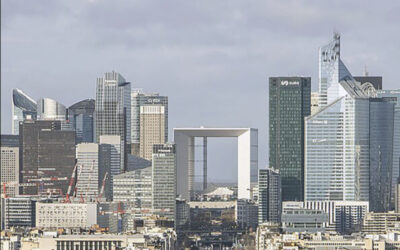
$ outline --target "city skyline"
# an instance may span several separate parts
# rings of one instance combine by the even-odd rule
[[[259,128],[260,168],[267,166],[268,153],[268,123],[267,118],[268,76],[297,75],[311,76],[313,91],[318,88],[318,48],[327,42],[334,29],[342,34],[342,43],[346,44],[342,52],[344,61],[353,75],[362,75],[365,65],[371,75],[383,75],[383,89],[393,89],[397,88],[395,72],[384,66],[390,64],[395,67],[399,51],[395,48],[399,41],[395,31],[397,16],[394,8],[386,5],[357,7],[345,4],[331,4],[328,9],[325,4],[275,3],[267,2],[259,5],[245,6],[235,1],[227,8],[207,2],[199,5],[188,3],[182,7],[186,10],[196,10],[192,17],[175,17],[177,4],[172,1],[171,6],[164,6],[168,11],[163,15],[140,18],[128,19],[124,13],[130,11],[137,14],[128,16],[144,17],[135,12],[152,10],[154,3],[144,6],[135,2],[127,6],[115,4],[111,7],[104,3],[70,3],[52,2],[46,9],[36,6],[31,6],[35,11],[27,11],[29,3],[4,3],[3,30],[4,35],[2,59],[8,63],[2,65],[3,86],[2,97],[2,133],[11,133],[11,88],[19,88],[36,100],[42,97],[50,97],[67,106],[87,98],[95,98],[95,78],[114,69],[132,83],[132,88],[143,88],[147,92],[158,92],[169,97],[169,139],[174,127],[196,127],[202,125],[209,127],[237,126]],[[209,154],[209,163],[218,167],[210,169],[210,176],[216,176],[220,173],[231,172],[230,180],[236,180],[235,171],[228,171],[236,166],[235,157],[228,157],[237,150],[233,140],[219,140],[209,142],[210,152],[223,147],[219,154]],[[109,23],[96,21],[99,14],[110,8],[121,14]],[[107,37],[110,32],[120,32],[123,38],[110,41]],[[41,26],[34,33],[28,32],[20,25]],[[54,35],[55,39],[41,40],[49,32]],[[343,21],[334,14],[340,12],[349,19]],[[193,25],[200,28],[199,35],[191,31]],[[270,23],[272,19],[279,19],[275,28]],[[178,30],[173,30],[178,21],[181,25]],[[97,60],[105,55],[111,60]],[[78,80],[70,81],[70,73]],[[201,16],[209,16],[209,20],[202,20]],[[104,28],[96,28],[95,24],[102,24]],[[244,94],[252,98],[237,98]],[[248,113],[254,105],[260,107]],[[93,31],[84,35],[86,29]],[[295,24],[298,20],[302,21],[301,25]],[[150,28],[143,31],[142,26]],[[179,22],[189,18],[188,22]]]

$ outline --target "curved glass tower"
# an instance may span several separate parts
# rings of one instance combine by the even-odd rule
[[[76,143],[89,142],[94,142],[94,122],[95,100],[93,99],[88,99],[80,101],[74,104],[68,108],[68,117],[74,128],[76,132]]]
[[[48,98],[42,98],[38,100],[37,108],[38,106],[38,119],[41,120],[65,120],[66,118],[66,110],[65,106],[58,102],[52,99]]]
[[[30,97],[20,90],[18,89],[13,89],[12,94],[12,134],[19,134],[19,123],[21,122],[30,116],[31,119],[36,119],[37,113],[37,106],[35,101]]]

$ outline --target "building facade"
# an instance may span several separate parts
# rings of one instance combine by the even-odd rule
[[[99,153],[99,179],[98,181],[99,185],[99,189],[100,189],[104,179],[104,176],[107,174],[105,185],[104,195],[108,200],[112,200],[113,190],[113,178],[117,175],[121,174],[123,168],[122,159],[121,155],[123,154],[122,149],[121,141],[120,136],[102,135],[104,136],[100,136]]]
[[[81,143],[76,145],[77,172],[78,170],[76,188],[76,193],[77,197],[84,197],[85,200],[90,201],[94,201],[98,197],[99,187],[101,185],[99,182],[99,163],[98,165],[99,157],[99,145],[95,143]]]
[[[162,144],[166,143],[168,130],[166,130],[167,126],[166,125],[167,121],[166,110],[164,105],[142,105],[140,108],[140,157],[150,160],[152,156],[154,144]]]
[[[395,98],[370,98],[370,120],[369,124],[370,130],[369,142],[370,156],[370,191],[369,199],[370,205],[370,210],[374,212],[385,212],[389,211],[391,207],[392,177],[393,158],[394,118],[394,106],[397,101]]]
[[[393,163],[392,170],[392,189],[391,193],[392,195],[391,199],[393,204],[394,202],[394,193],[396,184],[399,177],[400,169],[400,89],[396,90],[378,90],[377,93],[377,97],[386,97],[397,98],[397,101],[395,106],[394,115],[394,120],[393,143],[393,156],[392,165]]]
[[[164,106],[164,117],[163,121],[164,129],[163,135],[164,133],[165,139],[162,143],[168,141],[168,96],[161,96],[157,93],[145,93],[139,89],[134,89],[131,94],[131,153],[137,156],[141,155],[140,154],[140,145],[141,111],[141,106]]]
[[[11,197],[2,199],[2,217],[4,221],[4,225],[3,225],[5,229],[10,229],[11,227],[30,228],[35,227],[35,203],[37,202],[30,197]]]
[[[56,189],[64,195],[68,187],[68,179],[71,175],[75,165],[75,131],[65,131],[61,130],[61,122],[53,120],[25,120],[20,126],[20,162],[20,169],[24,171],[22,175],[23,183],[44,181],[48,178],[58,178],[61,180],[54,180],[49,188]],[[36,187],[28,187],[23,187],[23,194],[34,195],[41,191],[45,192],[47,190],[40,190]]]
[[[236,202],[235,211],[235,215],[236,223],[242,228],[253,227],[251,228],[256,229],[258,224],[258,204],[257,204],[253,201],[252,201],[245,199],[238,199]]]
[[[81,101],[74,104],[68,108],[68,118],[73,125],[73,127],[76,133],[76,144],[85,142],[88,143],[94,142],[94,118],[95,104],[95,100],[91,99],[87,99]]]
[[[36,227],[41,228],[65,228],[63,229],[72,228],[88,228],[93,225],[97,224],[97,204],[93,203],[46,203],[36,202]]]
[[[260,224],[267,221],[280,223],[282,199],[281,198],[281,180],[280,175],[278,170],[270,169],[259,169],[258,180],[258,223]]]
[[[5,195],[2,191],[2,194],[9,197],[13,197],[19,194],[19,189],[18,185],[20,181],[20,175],[19,166],[20,168],[19,159],[19,147],[9,147],[1,145],[0,149],[1,151],[1,160],[0,158],[1,166],[1,188],[6,187],[5,191]]]
[[[13,89],[12,94],[12,134],[17,135],[19,134],[19,123],[24,121],[27,118],[35,120],[37,116],[37,106],[36,101],[35,101],[19,89]]]
[[[166,217],[171,220],[175,220],[176,192],[176,180],[177,176],[176,163],[176,157],[175,144],[156,144],[153,146],[152,165],[152,209],[157,213],[161,215]]]
[[[325,232],[325,226],[328,221],[328,216],[325,212],[321,210],[317,210],[297,208],[287,208],[283,209],[281,223],[282,221],[282,230],[289,233],[298,232],[308,232],[312,233],[319,232]]]
[[[127,203],[129,208],[152,208],[152,167],[147,167],[145,168],[131,171],[114,176],[113,181],[113,200],[117,202],[122,202]]]
[[[311,78],[307,77],[271,77],[269,80],[269,166],[276,169],[279,169],[282,182],[282,200],[303,200],[304,178],[304,117],[310,115],[311,109]]]

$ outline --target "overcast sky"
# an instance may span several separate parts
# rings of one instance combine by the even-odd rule
[[[86,98],[94,98],[96,77],[100,77],[105,72],[113,70],[120,72],[135,87],[169,96],[169,124],[171,141],[173,127],[254,127],[259,129],[259,168],[267,165],[268,92],[268,76],[304,75],[312,77],[313,89],[317,89],[318,57],[318,48],[331,40],[333,31],[341,32],[341,57],[354,76],[362,74],[366,65],[370,75],[382,75],[385,89],[400,88],[399,73],[400,59],[400,1],[390,1],[267,1],[217,0],[207,1],[185,0],[180,1],[76,0],[3,0],[2,4],[1,27],[1,81],[2,85],[1,102],[1,133],[11,133],[11,88],[19,88],[35,99],[42,97],[52,97],[67,106]],[[236,180],[236,144],[234,139],[209,139],[209,175],[211,180]]]

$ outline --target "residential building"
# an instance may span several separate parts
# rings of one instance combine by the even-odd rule
[[[280,223],[282,201],[281,198],[281,180],[279,170],[269,169],[260,169],[258,176],[258,188],[259,192],[258,197],[258,223],[260,224],[267,221]]]
[[[30,228],[35,227],[35,205],[36,201],[30,197],[12,197],[8,198],[2,198],[2,210],[1,212],[4,225],[2,225],[2,229],[10,229],[11,227]]]
[[[170,219],[171,220],[175,220],[176,192],[176,157],[175,144],[156,144],[153,146],[152,165],[152,192],[153,196],[152,203],[152,207],[157,213]],[[158,213],[157,210],[161,210]]]
[[[89,143],[94,142],[94,123],[95,99],[86,99],[76,103],[72,105],[68,108],[68,118],[72,124],[74,129],[76,133],[76,143],[85,143],[83,142]]]
[[[113,178],[121,173],[123,169],[122,159],[121,155],[123,154],[122,149],[122,143],[120,136],[114,135],[115,136],[107,135],[100,136],[99,153],[99,178],[98,182],[100,190],[103,183],[104,177],[107,173],[104,194],[107,200],[112,200],[113,188]]]
[[[76,193],[77,197],[83,197],[87,201],[94,201],[98,196],[99,192],[99,186],[101,186],[101,183],[99,183],[99,145],[95,143],[81,143],[76,146],[77,172],[78,172],[76,186]]]
[[[36,202],[36,227],[44,229],[57,228],[88,228],[96,224],[97,224],[97,203],[46,203]]]
[[[242,228],[253,227],[251,228],[256,229],[258,224],[258,204],[257,204],[253,201],[245,199],[238,199],[236,202],[235,211],[235,215],[236,223]]]
[[[130,134],[131,128],[131,96],[131,84],[124,79],[119,73],[113,71],[105,73],[103,78],[97,78],[95,108],[96,142],[100,143],[100,136],[105,135],[109,135],[120,136],[122,157],[121,164],[122,162],[125,170],[126,156],[126,151],[128,151],[125,145],[130,145],[131,138]]]
[[[281,178],[282,188],[282,200],[287,201],[291,201],[295,200],[299,201],[303,200],[304,178],[304,117],[310,115],[311,111],[311,77],[271,77],[269,80],[269,166],[276,169],[279,169]]]
[[[154,144],[165,144],[168,137],[168,132],[166,122],[167,124],[167,117],[165,105],[160,104],[156,105],[152,104],[153,105],[144,105],[140,106],[140,157],[150,160],[152,156]]]
[[[395,188],[397,183],[398,177],[399,179],[400,167],[400,89],[396,89],[398,90],[378,90],[377,93],[377,97],[387,97],[396,98],[397,100],[395,107],[394,114],[394,120],[393,143],[393,156],[392,165],[393,163],[392,170],[392,189],[391,193],[392,195],[391,199],[393,204],[394,202],[394,198]]]
[[[284,232],[292,233],[295,232],[308,232],[312,233],[319,232],[324,232],[325,228],[324,226],[328,221],[328,214],[321,210],[317,210],[298,208],[287,208],[283,209],[281,218],[282,228]]]
[[[168,96],[161,96],[157,93],[145,93],[140,89],[134,89],[131,93],[131,154],[138,156],[140,155],[140,138],[141,106],[164,106],[164,133],[165,139],[162,143],[168,141]]]
[[[36,101],[35,101],[25,93],[18,89],[13,89],[12,92],[12,134],[17,135],[19,134],[19,126],[20,122],[22,122],[26,119],[31,119],[35,120],[37,116],[37,106]]]
[[[369,102],[370,104],[370,116],[369,127],[370,133],[369,138],[370,178],[369,193],[370,211],[377,212],[386,212],[390,210],[391,206],[392,179],[393,155],[394,122],[394,106],[397,101],[396,99],[386,97],[384,98],[370,98]]]
[[[22,175],[23,183],[45,180],[47,178],[57,178],[51,181],[53,185],[48,188],[55,189],[65,195],[68,187],[68,179],[71,175],[75,164],[75,131],[65,131],[61,130],[61,122],[53,120],[25,120],[20,126],[19,133],[20,131],[20,169],[24,171]],[[23,194],[34,195],[38,193],[38,188],[29,186],[23,188]],[[45,192],[46,190],[41,190]]]

